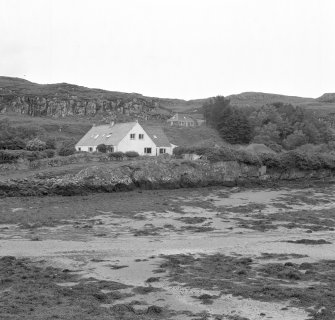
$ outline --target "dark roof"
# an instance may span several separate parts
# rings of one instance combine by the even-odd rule
[[[143,125],[142,127],[156,145],[158,147],[171,147],[171,145],[167,137],[161,127],[153,126],[145,126]]]

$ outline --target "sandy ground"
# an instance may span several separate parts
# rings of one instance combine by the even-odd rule
[[[334,319],[334,292],[329,289],[335,282],[332,263],[335,256],[335,201],[334,187],[330,186],[324,188],[304,189],[249,190],[223,188],[164,191],[148,191],[141,193],[129,193],[125,195],[105,194],[71,198],[53,197],[45,199],[0,199],[0,255],[24,258],[43,269],[49,267],[68,271],[72,277],[52,281],[58,286],[73,289],[84,282],[89,288],[89,281],[104,281],[125,285],[118,289],[119,298],[99,302],[99,310],[111,310],[110,319],[131,319],[127,312],[144,318],[189,319],[271,319],[275,320]],[[4,291],[14,289],[7,285],[1,290],[0,283],[0,301]],[[43,319],[53,318],[40,310],[38,315]],[[37,319],[36,313],[26,314],[25,319]],[[55,307],[53,316],[63,319]],[[105,319],[103,314],[96,313],[96,319]],[[111,293],[108,289],[98,289],[104,294]],[[306,289],[313,288],[313,293],[306,295]],[[53,219],[46,219],[49,214]]]

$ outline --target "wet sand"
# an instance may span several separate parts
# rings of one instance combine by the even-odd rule
[[[49,266],[71,272],[76,278],[61,282],[61,286],[74,288],[82,281],[108,281],[122,284],[126,287],[118,290],[122,297],[99,304],[99,308],[117,311],[113,306],[118,305],[131,306],[134,319],[156,317],[171,319],[306,319],[317,319],[318,314],[326,314],[322,319],[331,319],[332,300],[323,301],[324,287],[334,284],[331,263],[319,264],[325,260],[333,260],[335,256],[335,201],[334,186],[325,188],[260,190],[216,188],[164,191],[149,191],[124,195],[106,194],[74,198],[51,197],[49,202],[45,199],[1,199],[2,209],[0,229],[0,255],[29,258],[32,263],[37,263],[44,268]],[[303,288],[312,286],[316,289],[315,301],[304,301],[299,291],[293,299],[285,290],[279,296],[279,288]],[[310,263],[317,274],[308,277],[292,278],[286,274],[305,274],[302,263]],[[264,281],[264,286],[272,285],[276,293],[251,296],[261,285],[260,278]],[[150,305],[162,308],[162,312],[146,312]],[[271,264],[275,264],[281,273],[268,273]],[[240,257],[252,259],[237,269]],[[241,291],[242,285],[246,290],[250,289],[250,294],[245,294]],[[325,244],[317,244],[312,241],[323,239]],[[217,276],[217,286],[211,282]]]

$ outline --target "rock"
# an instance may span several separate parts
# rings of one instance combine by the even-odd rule
[[[158,306],[153,305],[153,306],[148,307],[147,311],[146,312],[147,314],[154,315],[161,314],[163,312],[163,308]]]
[[[97,115],[102,115],[112,119],[122,115],[126,115],[144,119],[165,119],[170,116],[170,112],[163,109],[161,107],[164,100],[156,98],[145,97],[135,93],[124,93],[107,91],[96,89],[91,89],[64,83],[48,85],[41,85],[26,81],[22,83],[22,79],[4,79],[4,77],[0,77],[0,86],[5,85],[0,92],[0,115],[11,112],[33,116],[48,116],[58,118],[62,118],[72,116],[93,117]]]
[[[135,313],[135,309],[131,306],[126,304],[117,304],[113,306],[112,305],[111,309],[113,312],[120,313]]]

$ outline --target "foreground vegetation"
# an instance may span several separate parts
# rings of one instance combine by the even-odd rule
[[[285,170],[290,169],[312,170],[327,169],[335,170],[335,154],[323,153],[313,153],[294,150],[278,153],[261,153],[257,154],[243,150],[244,149],[239,150],[229,146],[222,146],[218,148],[194,147],[178,147],[173,150],[176,157],[181,157],[185,154],[197,154],[212,162],[223,161],[235,161],[246,164],[259,166],[263,165],[269,168],[273,168]]]

